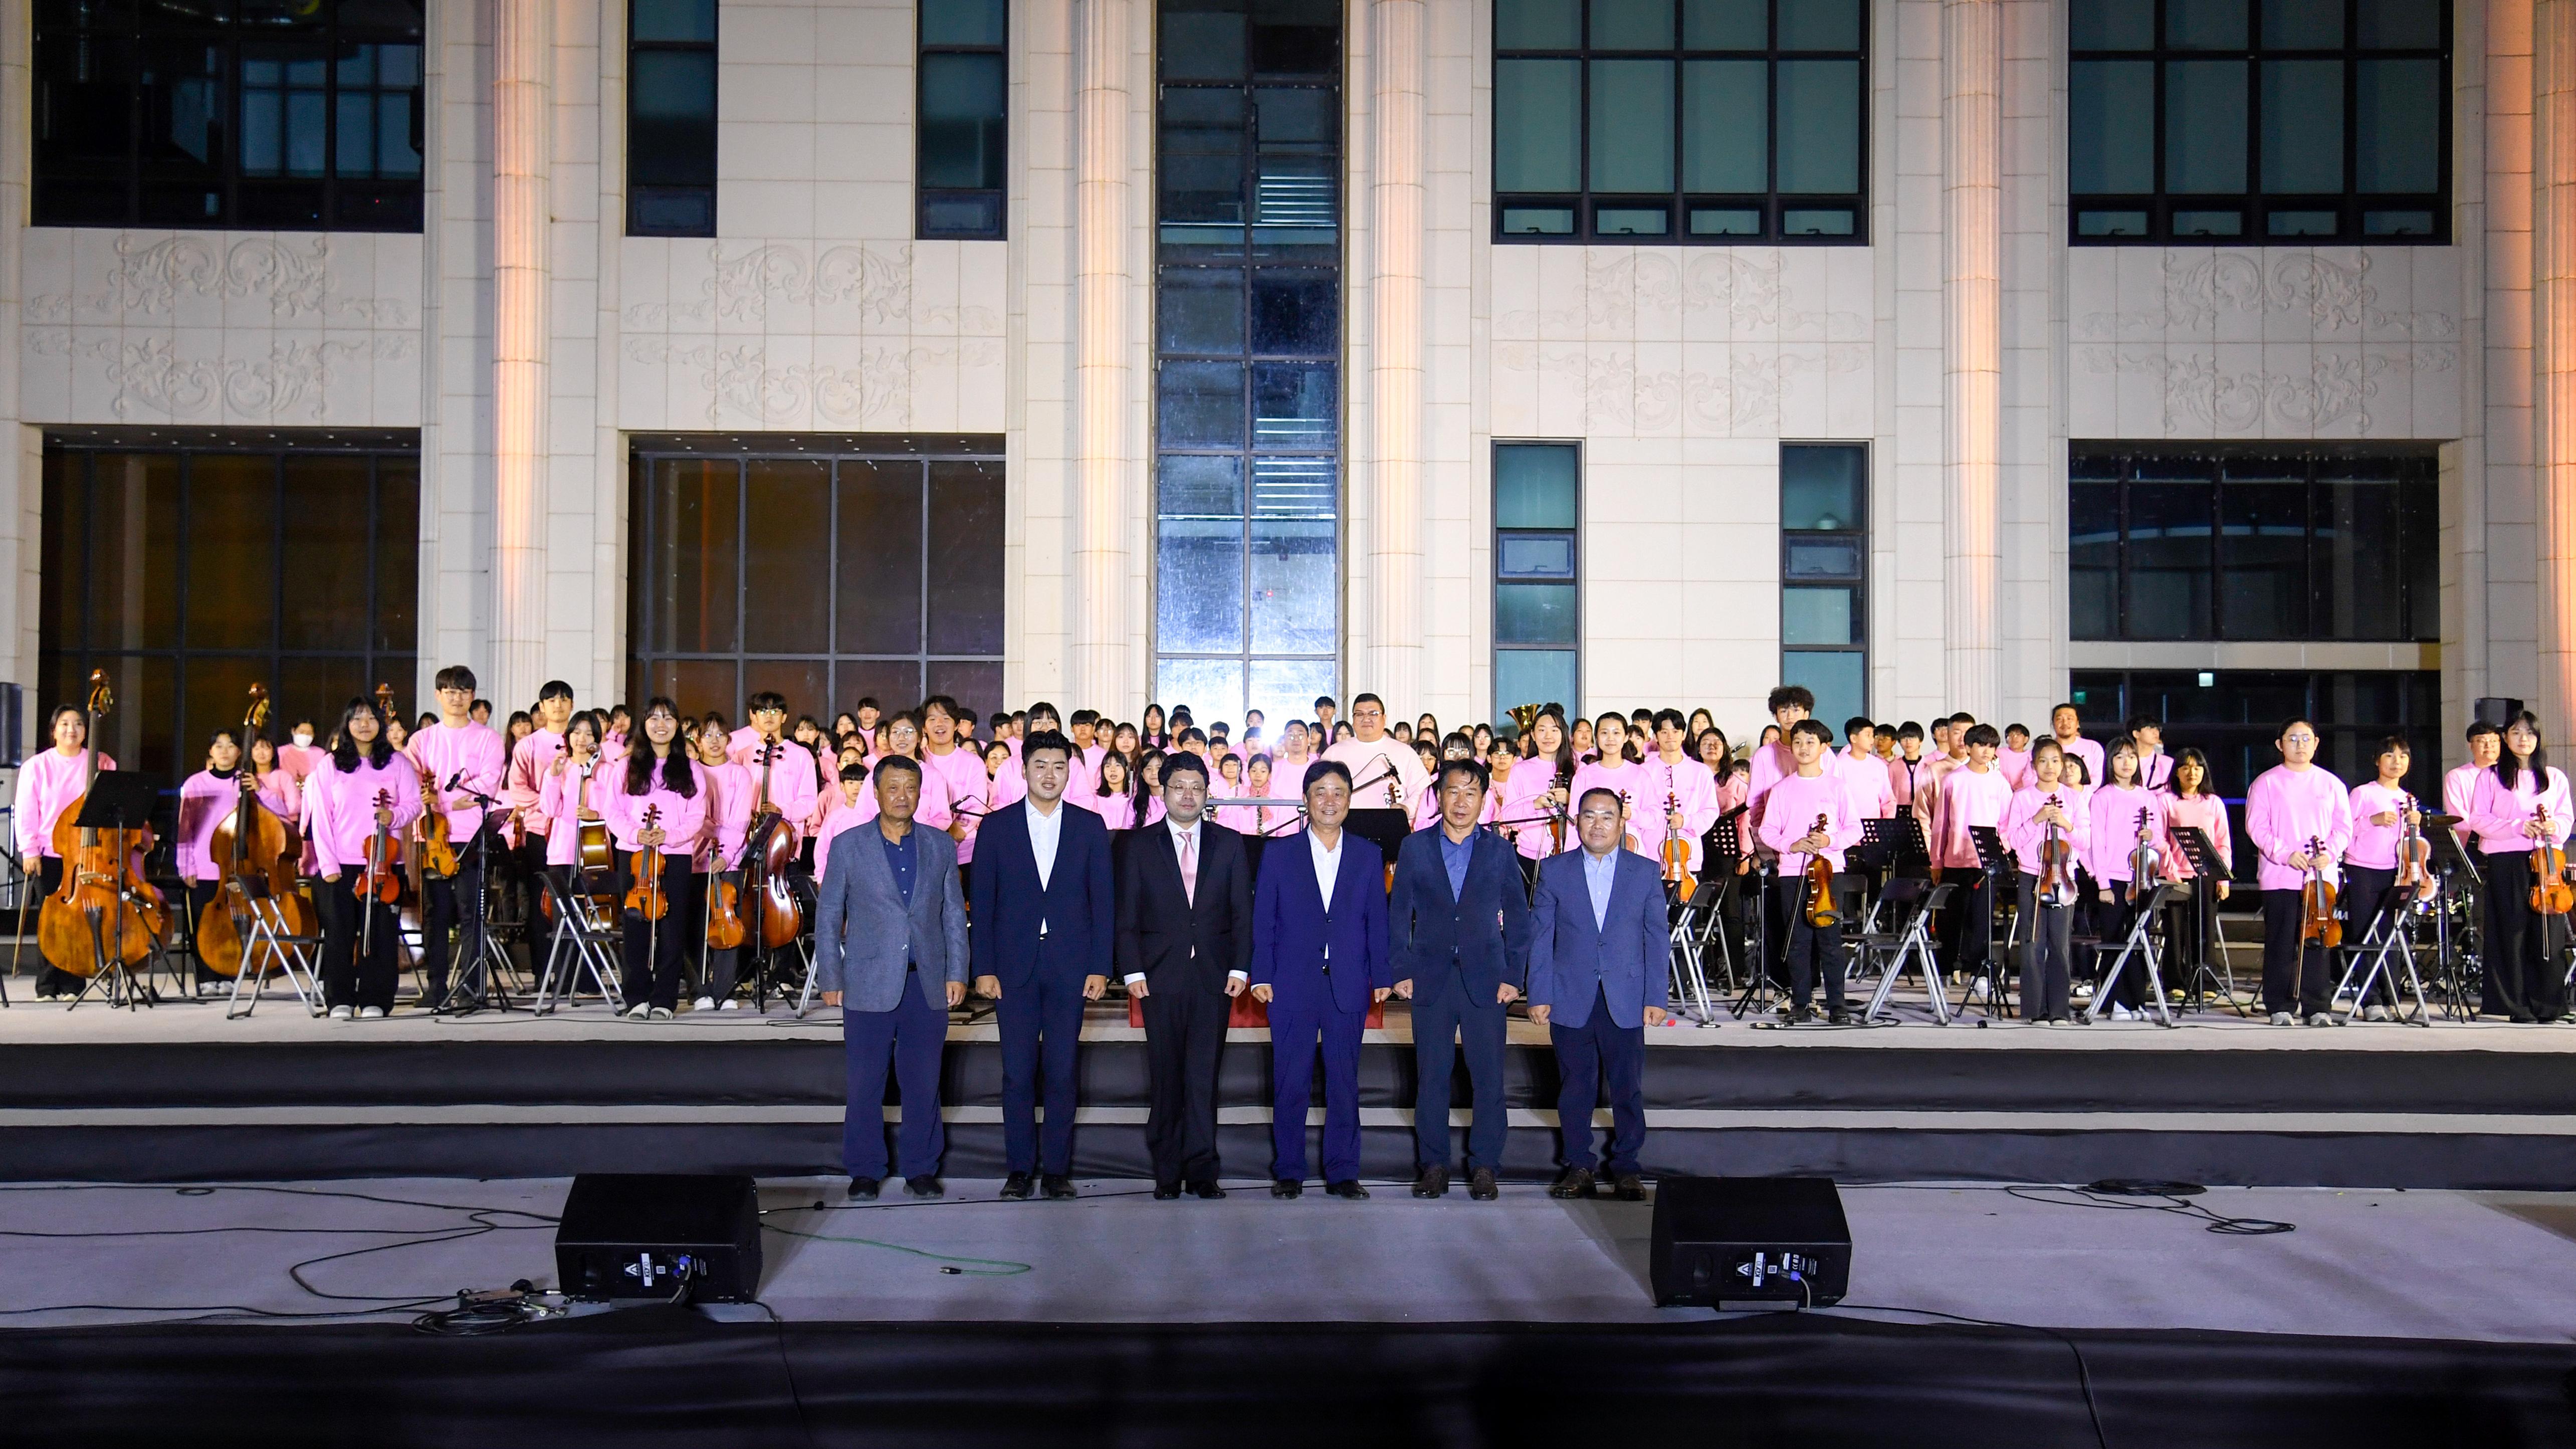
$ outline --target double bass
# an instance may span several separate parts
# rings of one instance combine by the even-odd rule
[[[64,864],[61,887],[44,901],[39,920],[39,947],[45,960],[72,976],[92,977],[113,961],[128,968],[148,958],[167,925],[166,903],[157,889],[143,879],[138,862],[154,841],[150,829],[95,829],[76,826],[99,774],[96,734],[99,721],[111,713],[114,704],[104,668],[92,673],[84,739],[86,774],[83,794],[64,808],[54,824],[51,845]]]
[[[2550,823],[2545,806],[2535,806],[2533,822],[2539,829],[2528,861],[2534,880],[2530,892],[2529,907],[2536,915],[2565,917],[2576,907],[2576,890],[2568,882],[2565,850],[2550,840]]]
[[[2338,894],[2335,885],[2325,876],[2323,843],[2312,836],[2306,853],[2310,859],[2302,889],[2302,944],[2334,949],[2342,946],[2343,928],[2336,912]]]
[[[761,773],[746,844],[745,880],[759,916],[759,938],[765,950],[776,950],[792,943],[803,929],[801,911],[790,888],[788,869],[795,856],[795,842],[781,811],[770,798],[771,772],[785,745],[773,739],[761,747]]]
[[[237,776],[238,794],[234,808],[214,829],[208,853],[222,865],[220,894],[203,909],[195,932],[200,957],[209,970],[227,978],[239,976],[245,943],[254,919],[253,900],[264,897],[274,903],[284,935],[303,936],[314,934],[313,906],[297,891],[291,833],[285,821],[262,805],[257,796],[258,777],[246,743]],[[241,734],[245,743],[259,736],[271,709],[264,685],[254,682]]]

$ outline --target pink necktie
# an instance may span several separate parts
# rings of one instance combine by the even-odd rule
[[[1194,907],[1195,899],[1196,867],[1195,840],[1195,830],[1183,834],[1182,838],[1180,866],[1185,888],[1185,895]]]

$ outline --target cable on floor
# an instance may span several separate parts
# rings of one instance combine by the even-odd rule
[[[2045,1326],[1979,1318],[1936,1310],[1846,1302],[1836,1305],[1839,1309],[1919,1315],[1968,1324],[2045,1335],[2063,1343],[2074,1357],[2079,1385],[2098,1449],[2108,1449],[2108,1443],[2101,1419],[2087,1361],[2079,1342],[2072,1336],[2058,1329]]]

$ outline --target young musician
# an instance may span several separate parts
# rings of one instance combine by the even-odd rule
[[[2081,852],[2090,826],[2089,816],[2074,807],[2063,784],[2064,754],[2056,740],[2039,741],[2029,756],[2030,779],[2011,799],[2001,836],[2019,864],[2018,907],[2025,926],[2021,972],[2021,1008],[2025,1021],[2044,1026],[2071,1022],[2070,984],[2073,881],[2069,879],[2062,899],[2042,899],[2044,851],[2052,827],[2071,856]]]
[[[2031,777],[2030,760],[2032,749],[2031,733],[2026,726],[2016,722],[2006,726],[2003,737],[2003,747],[1998,754],[1998,768],[2017,791],[2028,783]]]
[[[2089,822],[2081,854],[2098,889],[2102,930],[2095,960],[2097,972],[2108,970],[2134,926],[2136,915],[2159,880],[2136,881],[2138,900],[2130,900],[2134,853],[2141,842],[2162,850],[2167,834],[2164,808],[2167,797],[2146,788],[2139,774],[2140,762],[2135,742],[2124,736],[2109,746],[2106,780],[2092,792],[2088,805]],[[2144,1005],[2147,974],[2142,963],[2133,962],[2115,983],[2111,1019],[2128,1021]],[[2158,862],[2158,879],[2170,877],[2169,862]]]
[[[1103,756],[1099,775],[1091,796],[1078,802],[1101,816],[1104,824],[1113,834],[1133,829],[1136,824],[1136,800],[1133,787],[1134,779],[1126,756],[1114,750]]]
[[[532,880],[555,858],[547,834],[552,822],[539,805],[545,778],[564,749],[565,731],[574,712],[574,693],[566,682],[552,679],[542,686],[530,730],[511,747],[508,771],[501,798],[523,833],[521,857],[525,878]],[[527,901],[528,919],[533,919],[535,900]]]
[[[749,722],[729,737],[729,757],[745,766],[755,781],[756,790],[765,785],[767,803],[778,812],[792,843],[803,843],[818,819],[822,800],[818,767],[810,752],[793,748],[785,738],[786,706],[784,696],[771,690],[754,693],[746,704]],[[863,724],[872,710],[870,704],[863,701],[860,711]]]
[[[2282,762],[2255,779],[2246,800],[2246,830],[2261,856],[2258,875],[2265,915],[2264,996],[2272,1025],[2295,1025],[2295,1006],[2311,1026],[2332,1025],[2330,996],[2335,984],[2332,957],[2321,943],[2302,943],[2303,889],[2312,868],[2333,882],[2353,829],[2349,792],[2333,774],[2312,763],[2319,741],[2314,723],[2295,716],[2284,723],[2277,742]]]
[[[2214,878],[2199,878],[2181,842],[2186,831],[2197,828],[2207,835],[2223,872],[2232,870],[2232,835],[2225,803],[2213,787],[2208,759],[2198,749],[2186,748],[2176,757],[2171,774],[2172,794],[2165,802],[2167,831],[2166,863],[2178,878],[2191,883],[2196,953],[2185,959],[2185,932],[2177,930],[2169,936],[2166,979],[2169,985],[2182,981],[2191,964],[2208,960],[2216,947],[2217,904],[2227,898],[2231,883],[2223,873]]]
[[[364,907],[374,917],[371,926],[362,918],[357,889],[373,844],[381,854],[392,851],[422,810],[417,768],[398,756],[384,736],[383,721],[371,699],[352,698],[341,716],[333,751],[305,782],[310,834],[322,886],[316,895],[325,930],[322,958],[325,994],[332,1020],[381,1019],[391,1009],[397,980],[400,925],[394,905],[372,897]],[[367,960],[356,959],[364,936]]]
[[[2131,717],[2127,725],[2129,737],[2137,744],[2140,760],[2140,778],[2145,787],[2151,790],[2166,790],[2170,788],[2172,774],[2177,761],[2163,749],[2160,722],[2150,715],[2139,714]]]
[[[1025,776],[1008,740],[995,740],[983,746],[982,755],[987,774],[985,793],[988,812],[1004,808],[1026,796]]]
[[[88,788],[87,715],[78,705],[58,704],[50,717],[53,748],[29,758],[20,769],[15,813],[16,835],[21,859],[37,877],[37,903],[61,890],[64,865],[52,846],[54,827],[69,806],[82,798]],[[36,989],[39,999],[78,994],[83,978],[48,961],[38,971]],[[95,765],[100,772],[116,769],[114,760],[101,751]]]
[[[175,862],[178,875],[186,883],[188,921],[196,922],[220,891],[225,864],[212,853],[213,838],[218,828],[236,818],[242,794],[240,777],[243,761],[238,729],[226,725],[211,732],[205,769],[189,777],[181,786],[176,823]],[[258,806],[292,826],[291,804],[282,790],[253,778],[253,797]],[[198,964],[206,964],[200,950]]]
[[[1992,725],[1974,724],[1954,729],[1952,740],[1967,750],[1967,761],[1945,774],[1938,789],[1930,846],[1933,880],[1951,879],[1963,889],[1954,895],[1944,927],[1952,970],[1977,974],[1988,962],[1993,918],[1993,880],[1984,867],[1971,833],[1976,827],[2001,828],[2013,791],[1995,766],[2002,740]]]
[[[2467,819],[2480,777],[2493,771],[2501,756],[2503,742],[2501,729],[2488,720],[2472,721],[2466,730],[2467,760],[2445,773],[2443,790],[2443,813],[2457,817],[2462,823],[2452,828],[2465,846],[2472,838]]]
[[[546,828],[537,836],[545,850],[543,863],[560,885],[568,880],[568,872],[579,865],[580,822],[602,820],[599,807],[606,793],[597,775],[603,761],[601,746],[602,722],[587,712],[571,716],[565,724],[564,743],[545,769],[532,822],[541,822]]]
[[[873,818],[873,792],[867,788],[868,767],[861,764],[842,766],[832,791],[825,795],[826,804],[814,838],[817,879],[828,870],[829,855],[834,841],[848,830]],[[862,807],[862,800],[868,800],[868,807]]]
[[[1615,711],[1602,713],[1594,722],[1594,739],[1599,748],[1599,759],[1576,769],[1571,791],[1577,799],[1594,789],[1608,790],[1620,797],[1625,810],[1624,849],[1652,857],[1657,856],[1666,832],[1666,818],[1659,797],[1653,797],[1646,769],[1628,758],[1628,722],[1626,717]]]
[[[728,757],[729,735],[721,721],[709,721],[696,735],[696,753],[706,791],[706,813],[695,862],[707,900],[724,883],[736,887],[736,911],[751,928],[750,903],[741,898],[742,860],[755,787],[750,771]],[[734,994],[739,971],[741,948],[718,949],[706,943],[702,930],[695,935],[695,952],[700,958],[700,993],[693,1002],[694,1010],[737,1010],[741,1004]]]
[[[1781,742],[1757,746],[1751,754],[1747,820],[1757,829],[1767,811],[1763,802],[1773,784],[1795,772],[1794,750],[1786,735],[1796,723],[1811,716],[1815,704],[1812,692],[1802,686],[1786,685],[1771,689],[1766,704]]]
[[[1828,1021],[1837,1026],[1850,1023],[1844,992],[1846,969],[1839,923],[1819,926],[1809,921],[1810,889],[1805,873],[1811,858],[1821,855],[1839,873],[1847,851],[1862,835],[1848,780],[1832,767],[1831,730],[1820,721],[1802,718],[1788,727],[1795,772],[1771,785],[1760,831],[1760,843],[1780,860],[1779,876],[1774,884],[1774,914],[1787,923],[1787,957],[1792,1005],[1783,1020],[1793,1023],[1811,1019],[1813,986],[1821,979]]]
[[[657,695],[645,704],[640,739],[634,739],[602,810],[618,853],[620,898],[644,877],[651,856],[660,856],[661,916],[653,920],[631,905],[622,914],[624,1013],[631,1020],[672,1020],[688,961],[687,928],[702,928],[695,858],[707,818],[708,790],[703,771],[682,741],[676,705]]]
[[[1891,819],[1895,812],[1893,781],[1885,764],[1876,753],[1876,726],[1867,716],[1854,716],[1845,721],[1846,748],[1831,758],[1831,765],[1853,793],[1855,813],[1864,819]]]
[[[942,777],[941,791],[947,796],[947,821],[923,821],[945,830],[959,845],[958,858],[963,888],[971,890],[975,832],[986,812],[990,781],[980,754],[959,744],[959,721],[972,719],[949,695],[934,695],[921,706],[923,749],[919,758],[926,776],[935,773]]]
[[[483,959],[486,922],[482,909],[482,865],[472,845],[485,826],[486,815],[477,797],[502,797],[508,765],[500,735],[469,717],[477,679],[470,667],[455,665],[439,669],[434,684],[440,719],[412,736],[408,753],[424,773],[424,807],[435,806],[447,819],[449,841],[459,863],[454,877],[425,877],[423,916],[423,1002],[435,1009],[445,1003],[448,994],[450,931],[461,926],[460,977]]]
[[[2397,875],[2399,849],[2408,831],[2421,829],[2421,810],[2402,785],[2411,763],[2411,750],[2403,737],[2393,735],[2382,740],[2374,757],[2375,778],[2352,787],[2349,808],[2354,823],[2352,841],[2344,859],[2345,879],[2339,903],[2343,913],[2347,961],[2358,956],[2373,924],[2378,920]],[[2385,1002],[2394,999],[2392,985],[2383,978],[2374,984],[2363,1014],[2366,1021],[2383,1021],[2389,1017]]]
[[[296,720],[290,728],[289,743],[280,750],[282,764],[300,783],[309,777],[332,751],[316,744],[315,722],[307,718]]]
[[[2469,825],[2479,839],[2485,883],[2486,969],[2512,1022],[2556,1021],[2568,1012],[2564,986],[2546,920],[2536,919],[2529,900],[2537,882],[2531,867],[2530,852],[2543,845],[2564,848],[2576,810],[2572,810],[2567,775],[2548,763],[2536,716],[2528,710],[2517,713],[2501,732],[2502,751],[2494,767],[2479,779],[2470,804]]]

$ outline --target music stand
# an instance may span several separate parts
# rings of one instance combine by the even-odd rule
[[[136,899],[136,881],[125,858],[116,861],[115,890],[120,905],[115,922],[115,949],[109,949],[105,923],[94,917],[90,921],[94,971],[84,982],[67,1009],[75,1008],[96,988],[110,1007],[158,1003],[135,979],[122,960],[124,922],[123,903]],[[74,826],[79,829],[129,831],[146,829],[159,800],[159,787],[151,778],[134,772],[101,771],[91,779]],[[152,943],[156,953],[162,948],[157,936]]]
[[[505,969],[510,963],[493,936],[488,911],[490,875],[489,842],[497,832],[495,821],[500,801],[470,788],[460,791],[476,801],[483,813],[471,850],[477,867],[475,899],[471,905],[481,948],[473,965],[452,972],[447,993],[433,1008],[433,1015],[469,1016],[488,1009],[508,1013],[518,1009],[510,998],[503,980],[489,969],[496,959]],[[420,902],[421,916],[426,930],[427,900]],[[465,988],[470,974],[478,988],[470,993]]]
[[[1389,866],[1396,861],[1405,837],[1412,833],[1411,817],[1405,810],[1384,808],[1353,808],[1347,814],[1345,825],[1351,833],[1376,845]]]
[[[2423,833],[2430,844],[2435,868],[2443,880],[2443,908],[2435,913],[2436,962],[2442,971],[2445,1016],[2453,1019],[2475,1021],[2483,1003],[2483,943],[2474,914],[2469,915],[2470,941],[2454,941],[2450,907],[2457,901],[2482,899],[2486,884],[2474,856],[2469,853],[2454,830],[2458,816],[2424,816]]]
[[[1969,835],[1990,892],[1982,920],[1962,924],[1963,930],[1972,927],[1984,935],[1986,946],[1983,975],[1970,977],[1955,1010],[1964,1014],[1978,994],[1977,987],[1982,981],[1987,1009],[1997,1018],[2007,1018],[2013,1014],[2003,983],[2007,961],[1997,955],[1992,938],[1995,901],[2000,894],[1997,882],[2014,871],[2013,858],[1994,827],[1970,826]],[[1974,892],[1963,892],[1962,910],[1968,909]]]
[[[2210,988],[2216,987],[2219,997],[2242,1016],[2250,1015],[2238,997],[2230,963],[2222,953],[2216,971],[2209,960],[2206,945],[2217,933],[2215,882],[2230,879],[2225,862],[2221,860],[2210,836],[2201,827],[2186,827],[2171,833],[2196,879],[2212,883],[2205,900],[2196,886],[2193,893],[2193,909],[2196,932],[2194,959],[2184,991],[2186,1009],[2205,1010]]]

